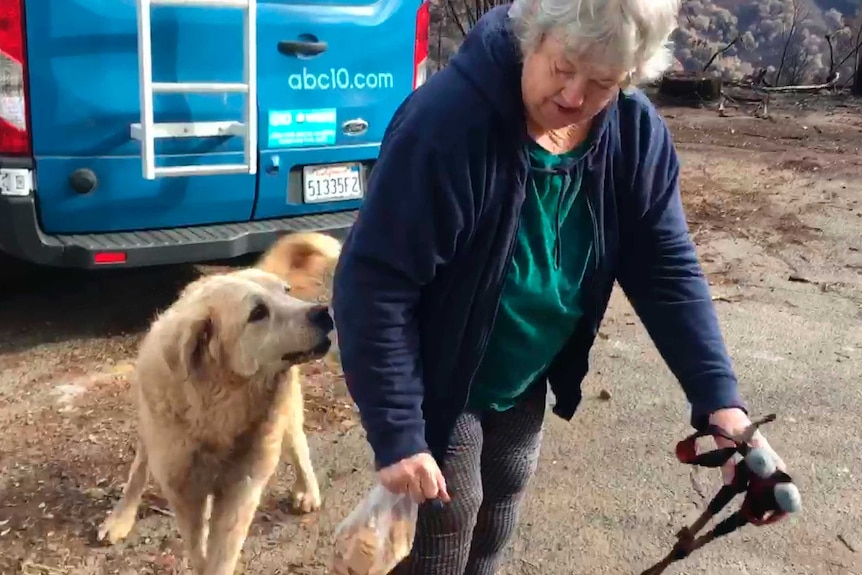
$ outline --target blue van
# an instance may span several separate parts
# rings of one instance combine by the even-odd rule
[[[354,220],[385,129],[400,101],[425,80],[428,54],[429,2],[423,0],[0,0],[0,251],[40,265],[83,268],[141,266],[222,259],[263,251],[282,233],[317,230],[344,237]]]

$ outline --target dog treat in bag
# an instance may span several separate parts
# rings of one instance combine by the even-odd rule
[[[386,575],[403,559],[410,553],[415,532],[418,508],[417,504],[407,495],[396,495],[378,483],[361,502],[335,530],[335,551],[329,575]]]

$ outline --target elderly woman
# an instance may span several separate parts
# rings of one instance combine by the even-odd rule
[[[580,384],[588,370],[588,357],[615,282],[619,282],[690,401],[692,425],[699,428],[710,421],[736,433],[750,424],[722,338],[708,288],[689,237],[678,186],[679,164],[669,131],[652,104],[634,86],[663,72],[672,60],[667,40],[675,25],[680,0],[515,0],[515,4],[492,9],[472,30],[451,63],[405,100],[388,127],[360,214],[348,238],[336,272],[333,305],[347,386],[359,409],[382,483],[395,492],[409,492],[421,505],[414,551],[394,572],[449,575],[494,573],[515,527],[522,495],[537,465],[548,383],[556,399],[553,413],[570,420],[581,399]]]

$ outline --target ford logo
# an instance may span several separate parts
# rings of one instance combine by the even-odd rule
[[[342,124],[342,132],[348,136],[358,136],[364,134],[368,129],[368,122],[360,118],[348,120]]]

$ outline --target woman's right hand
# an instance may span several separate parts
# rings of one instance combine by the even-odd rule
[[[393,493],[402,494],[408,493],[417,504],[428,500],[438,499],[444,502],[449,502],[449,498],[444,477],[433,457],[427,453],[419,453],[379,470],[379,479],[383,486]]]

